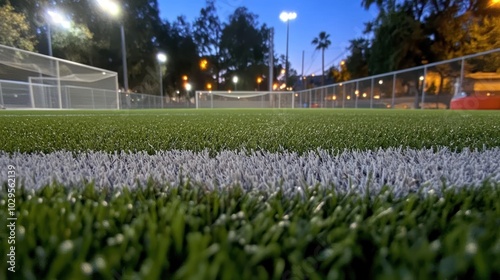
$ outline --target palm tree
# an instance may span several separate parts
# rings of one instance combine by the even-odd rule
[[[315,45],[317,50],[322,50],[322,85],[324,85],[324,52],[331,44],[331,40],[330,42],[329,37],[330,35],[323,31],[321,32],[320,32],[319,36],[313,39],[312,44]]]

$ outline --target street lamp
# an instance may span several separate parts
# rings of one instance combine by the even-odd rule
[[[125,92],[129,93],[128,92],[128,74],[126,56],[125,36],[124,29],[123,20],[121,20],[120,23],[121,41],[122,55],[123,71]],[[119,5],[115,1],[111,0],[97,0],[97,2],[102,10],[104,11],[113,17],[117,17],[121,14],[121,9]]]
[[[165,107],[164,106],[163,102],[163,90],[162,71],[162,67],[160,66],[164,65],[167,59],[167,56],[163,53],[159,53],[158,52],[157,57],[159,72],[159,80],[160,86],[161,104],[161,108]]]
[[[260,92],[260,85],[263,80],[262,77],[258,77],[257,79],[258,89]]]
[[[207,65],[208,63],[207,59],[203,59],[201,60],[200,61],[200,68],[201,70],[205,70],[207,69]]]
[[[48,42],[49,56],[53,56],[52,46],[51,35],[51,24],[56,24],[68,30],[71,26],[71,22],[64,18],[64,16],[54,11],[47,11],[47,15],[49,16],[49,20],[47,23],[47,36]]]
[[[282,21],[287,23],[287,27],[286,46],[286,50],[285,73],[285,84],[287,84],[288,74],[288,55],[289,35],[289,24],[290,20],[294,20],[297,16],[298,15],[294,12],[283,12],[280,14],[280,18]]]
[[[189,104],[189,94],[190,96],[189,92],[191,91],[192,87],[193,86],[189,83],[187,83],[185,84],[186,94],[186,100]]]
[[[237,91],[237,87],[238,77],[236,76],[234,76],[232,80],[235,85],[235,91]]]

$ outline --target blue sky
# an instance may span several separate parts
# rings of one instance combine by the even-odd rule
[[[325,69],[332,64],[338,64],[347,55],[346,48],[349,44],[349,40],[359,37],[363,37],[364,23],[376,17],[376,8],[366,11],[361,6],[361,0],[235,0],[216,0],[216,6],[220,17],[223,22],[227,22],[228,17],[232,14],[237,7],[245,6],[253,13],[258,15],[258,20],[260,24],[264,23],[275,30],[275,53],[284,55],[286,51],[286,24],[279,19],[279,14],[283,11],[293,11],[297,13],[297,18],[290,22],[289,53],[289,59],[292,66],[300,75],[302,68],[302,51],[305,51],[304,60],[304,75],[321,74],[321,51],[315,51],[311,41],[322,31],[329,33],[332,44],[325,52]],[[205,6],[205,0],[173,1],[159,0],[161,18],[173,22],[179,15],[183,15],[192,23],[199,15],[200,9]]]

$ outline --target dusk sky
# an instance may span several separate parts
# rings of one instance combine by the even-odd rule
[[[292,67],[300,74],[302,66],[302,51],[305,51],[304,62],[304,75],[321,74],[321,51],[316,51],[311,42],[322,30],[330,34],[331,46],[325,52],[325,69],[332,65],[340,63],[347,55],[346,49],[349,45],[349,40],[363,36],[364,23],[376,17],[377,13],[374,7],[368,12],[361,7],[361,0],[224,0],[216,0],[216,6],[221,21],[226,22],[237,7],[244,6],[251,12],[258,15],[259,24],[265,23],[268,27],[273,27],[275,31],[274,41],[275,45],[275,53],[286,55],[286,24],[279,19],[281,11],[292,11],[297,13],[297,18],[290,22],[289,53],[289,59]],[[199,16],[200,9],[205,7],[206,0],[174,1],[160,1],[160,14],[162,19],[173,21],[180,15],[184,15],[191,24],[195,18]]]

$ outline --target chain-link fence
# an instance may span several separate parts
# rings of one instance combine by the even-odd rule
[[[474,97],[471,102],[475,102],[471,108],[481,109],[480,101],[491,107],[500,100],[500,49],[493,50],[412,68],[369,77],[296,92],[294,101],[306,108],[402,108],[443,109],[449,108],[452,98],[469,97]]]
[[[222,92],[198,91],[190,95],[176,94],[163,97],[137,93],[119,93],[118,88],[117,73],[68,61],[0,45],[0,105],[7,108],[48,109],[135,109],[162,108],[323,108],[402,108],[443,109],[450,108],[451,101],[460,98],[466,101],[462,105],[474,109],[500,107],[500,49],[493,50],[412,68],[305,90],[282,92]],[[474,97],[467,100],[463,97]]]

